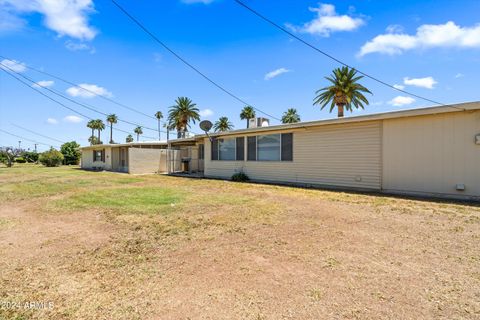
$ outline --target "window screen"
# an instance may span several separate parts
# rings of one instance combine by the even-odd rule
[[[253,137],[247,137],[247,160],[250,161],[256,161],[256,148],[257,150],[256,143],[256,136],[251,136]]]
[[[271,135],[263,135],[257,137],[257,159],[260,161],[280,161],[280,134],[273,134]]]
[[[211,160],[218,160],[218,140],[215,138],[214,138],[211,143]]]
[[[218,139],[219,145],[218,143],[219,155],[219,160],[235,160],[235,155],[236,149],[235,142],[236,142],[234,138],[229,138],[231,139]]]
[[[293,161],[293,134],[291,133],[286,133],[281,135],[281,160],[284,161]]]
[[[244,142],[244,137],[237,137],[236,140],[236,160],[239,161],[243,161],[244,159],[244,151],[245,147]]]
[[[198,149],[198,158],[201,160],[205,159],[204,158],[204,144],[199,144]]]

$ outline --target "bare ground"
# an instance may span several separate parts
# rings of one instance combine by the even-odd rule
[[[480,210],[477,206],[303,189],[155,176],[147,176],[130,184],[132,188],[159,187],[172,184],[194,196],[177,209],[161,215],[119,214],[118,208],[100,207],[60,210],[53,204],[81,193],[78,189],[15,201],[15,195],[10,195],[0,207],[0,302],[51,301],[55,306],[51,309],[2,308],[0,315],[7,319],[306,319],[480,319]],[[224,203],[213,197],[218,194],[244,197],[239,202]],[[26,180],[7,176],[14,184]]]

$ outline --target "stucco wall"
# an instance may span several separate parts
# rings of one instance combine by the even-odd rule
[[[480,134],[480,111],[469,111],[444,114],[384,120],[383,131],[383,188],[388,191],[424,193],[428,194],[435,193],[457,196],[480,196],[480,145],[475,144],[475,136]],[[459,191],[455,189],[456,184],[465,184],[465,191]]]
[[[164,171],[165,165],[165,150],[158,149],[136,148],[132,147],[128,149],[128,155],[129,165],[128,172],[132,174],[138,174],[155,173]],[[163,157],[161,156],[163,152]]]
[[[367,189],[380,190],[381,184],[381,121],[368,121],[370,122],[328,125],[293,131],[281,131],[285,132],[293,132],[293,161],[211,161],[211,142],[205,138],[205,175],[211,177],[230,178],[235,172],[243,171],[252,179],[262,181],[283,182]],[[245,160],[246,158],[247,147],[245,148]]]
[[[99,161],[93,161],[93,150],[98,150],[96,149],[91,149],[83,150],[82,152],[81,167],[85,169],[101,168],[104,170],[111,170],[112,168],[112,151],[110,147],[106,147],[107,148],[102,147],[97,149],[100,150],[105,149],[105,162]]]

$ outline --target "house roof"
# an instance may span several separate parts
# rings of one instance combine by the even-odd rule
[[[428,115],[476,110],[480,110],[480,101],[475,102],[470,102],[447,105],[435,107],[430,107],[396,111],[363,115],[321,120],[294,123],[292,124],[283,124],[264,127],[250,128],[214,133],[208,133],[211,137],[231,135],[246,134],[256,132],[261,132],[276,131],[288,129],[292,129],[335,124],[379,120]],[[207,137],[206,133],[201,135],[197,135],[196,138],[202,138]]]

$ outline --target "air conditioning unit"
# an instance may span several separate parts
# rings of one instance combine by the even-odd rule
[[[257,119],[255,118],[251,118],[248,120],[249,126],[249,128],[256,128],[257,126]]]
[[[269,125],[269,119],[261,117],[258,117],[257,120],[257,127],[268,127]]]

